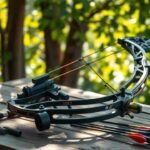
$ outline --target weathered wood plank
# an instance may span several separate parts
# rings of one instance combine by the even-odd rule
[[[48,149],[59,150],[63,149],[68,150],[100,150],[98,149],[105,150],[127,150],[125,149],[132,150],[150,150],[150,145],[140,145],[122,136],[112,135],[106,133],[101,131],[96,131],[88,130],[72,127],[69,125],[51,125],[50,129],[46,131],[42,132],[37,131],[34,124],[34,120],[25,118],[14,118],[16,119],[4,120],[0,120],[0,126],[8,126],[22,131],[22,137],[18,138],[8,135],[0,136],[0,145],[4,145],[12,148],[21,150],[25,149],[34,150],[34,149],[39,150],[46,150]],[[11,81],[4,84],[0,86],[0,91],[1,95],[0,98],[0,102],[9,100],[12,95],[19,91],[20,91],[20,87],[31,83],[29,79],[20,79],[22,80]],[[127,116],[123,118],[119,117],[114,118],[109,120],[111,121],[121,123],[125,123],[131,125],[149,125],[150,123],[149,114],[140,113],[142,114],[135,114],[135,118],[131,119]],[[65,87],[61,87],[72,96],[78,97],[85,98],[99,97],[100,95],[92,92],[84,91],[77,89],[73,89]],[[0,110],[5,111],[7,105],[3,104],[0,104]],[[149,106],[143,106],[145,112],[150,112]],[[100,125],[100,122],[96,122],[96,124]]]
[[[132,149],[141,150],[145,149],[145,146],[142,147],[134,144],[134,142],[126,138],[121,137],[116,135],[112,138],[113,137],[108,134],[104,134],[106,133],[98,131],[93,131],[76,128],[71,127],[68,125],[52,125],[50,129],[41,133],[36,130],[33,122],[28,120],[22,119],[24,118],[20,119],[7,120],[2,122],[0,126],[8,126],[8,125],[14,128],[21,130],[23,133],[22,137],[18,139],[8,135],[0,137],[0,144],[4,144],[13,148],[14,148],[18,149],[22,147],[25,149],[31,149],[35,148],[38,149],[42,149],[49,146],[49,148],[56,147],[58,147],[60,150],[62,146],[67,147],[79,149],[81,148],[86,149],[92,149],[92,147],[96,147],[100,149],[104,148],[107,149],[112,148],[109,146],[113,146],[113,149]]]

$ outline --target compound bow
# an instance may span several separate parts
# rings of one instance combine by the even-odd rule
[[[48,129],[50,126],[50,124],[67,124],[82,123],[86,123],[105,120],[118,116],[122,116],[129,115],[130,112],[139,113],[141,112],[141,106],[137,104],[132,104],[133,100],[137,95],[141,94],[145,86],[145,83],[148,77],[150,70],[150,65],[146,58],[146,52],[150,52],[150,40],[142,38],[124,38],[118,40],[119,44],[129,52],[133,56],[134,62],[134,70],[133,74],[129,80],[122,86],[118,92],[113,91],[111,95],[104,96],[99,98],[90,99],[86,99],[70,100],[68,95],[63,92],[54,82],[53,80],[49,79],[49,73],[34,79],[32,79],[33,86],[29,87],[24,87],[21,94],[18,94],[16,99],[10,99],[7,106],[9,113],[14,115],[27,117],[30,118],[34,118],[36,126],[40,131]],[[82,114],[82,118],[80,115],[77,114]],[[59,116],[63,115],[63,117]]]

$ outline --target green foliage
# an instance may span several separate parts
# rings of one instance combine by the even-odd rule
[[[49,1],[45,0],[37,0],[35,3],[35,7],[40,11],[42,12],[42,17],[38,20],[40,24],[39,25],[39,29],[41,30],[45,30],[43,29],[49,28],[51,32],[51,36],[55,39],[62,41],[65,37],[62,29],[66,26],[69,19],[68,13],[67,11],[69,6],[66,2],[65,0],[58,1],[54,0]]]

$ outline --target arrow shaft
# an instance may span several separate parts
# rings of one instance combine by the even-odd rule
[[[141,127],[136,125],[130,125],[123,123],[119,123],[106,121],[102,121],[102,123],[114,125],[126,127],[138,130],[139,129],[141,129]],[[150,127],[142,126],[143,130],[145,128],[146,131],[146,128],[150,129]]]
[[[134,133],[120,132],[119,130],[119,132],[116,130],[103,128],[103,127],[98,128],[87,126],[89,125],[81,124],[72,124],[73,127],[76,127],[86,129],[98,131],[100,131],[112,134],[118,135],[125,136],[139,143],[146,143],[144,142],[150,143],[150,137],[146,136],[142,135],[144,134]]]
[[[97,131],[101,131],[106,132],[112,134],[120,135],[127,136],[128,134],[115,131],[116,130],[110,130],[103,128],[98,128],[100,129],[92,127],[86,125],[80,124],[71,124],[72,127],[78,127],[79,128],[92,130]]]
[[[130,134],[135,133],[144,134],[142,135],[149,136],[150,138],[150,131],[148,130],[133,129],[120,127],[117,127],[105,125],[98,124],[100,125],[92,124],[87,124],[89,125],[85,125],[91,127],[92,129],[92,127],[97,129],[101,128],[100,129],[102,128],[113,131],[117,131],[118,132]]]

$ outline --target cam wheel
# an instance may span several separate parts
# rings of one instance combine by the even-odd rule
[[[50,118],[48,113],[46,112],[40,112],[42,113],[37,113],[35,116],[35,123],[38,130],[41,131],[48,129],[49,129],[50,125]]]

